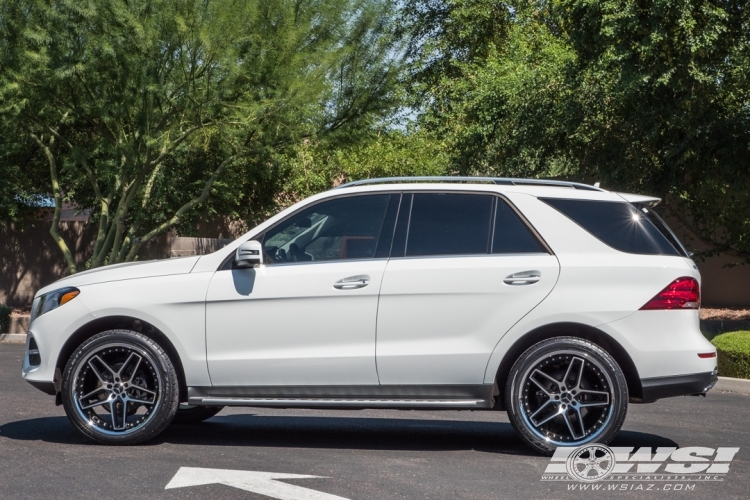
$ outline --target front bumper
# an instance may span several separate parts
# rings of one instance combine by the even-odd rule
[[[642,402],[652,402],[664,398],[680,396],[704,394],[712,388],[718,380],[718,369],[709,372],[675,376],[649,378],[641,380],[642,390]]]

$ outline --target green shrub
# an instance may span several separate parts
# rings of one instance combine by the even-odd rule
[[[718,354],[718,367],[720,375],[730,377],[750,379],[750,331],[737,331],[716,336],[711,342],[717,348]]]
[[[0,304],[0,334],[9,333],[10,323],[10,315],[12,311],[12,308],[3,304]]]

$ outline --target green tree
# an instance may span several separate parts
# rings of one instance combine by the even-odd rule
[[[145,243],[200,213],[231,212],[246,203],[255,206],[272,203],[282,184],[280,163],[286,151],[306,138],[329,137],[348,142],[357,138],[350,128],[363,129],[377,122],[394,107],[393,84],[398,74],[397,51],[387,23],[391,7],[388,0],[218,0],[211,2],[192,0],[0,0],[0,128],[4,143],[35,145],[47,163],[49,192],[56,205],[51,232],[72,272],[76,271],[75,260],[57,228],[64,199],[92,208],[98,231],[90,266],[134,260]]]
[[[450,173],[450,157],[447,144],[423,130],[390,129],[376,134],[371,138],[359,144],[333,148],[330,144],[306,142],[287,159],[287,164],[292,173],[288,178],[284,190],[288,204],[341,183],[368,178],[403,176],[445,175]]]
[[[450,143],[451,167],[459,172],[537,177],[559,177],[588,182],[600,181],[609,189],[650,193],[664,198],[664,209],[685,222],[696,239],[702,240],[710,250],[704,253],[729,252],[737,257],[737,262],[750,262],[750,59],[750,11],[746,2],[703,0],[567,0],[496,3],[487,1],[439,0],[411,0],[404,25],[412,37],[412,85],[421,107],[420,126]],[[498,21],[494,27],[485,23],[491,10]],[[436,27],[425,20],[436,20]]]

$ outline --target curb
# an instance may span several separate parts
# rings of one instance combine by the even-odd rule
[[[25,333],[21,334],[16,333],[12,334],[0,334],[0,342],[6,342],[10,343],[21,342],[25,344],[27,335]]]
[[[746,395],[750,395],[750,380],[726,377],[722,377],[720,376],[718,381],[713,390],[717,390],[723,392],[731,392]]]

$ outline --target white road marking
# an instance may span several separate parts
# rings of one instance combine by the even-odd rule
[[[181,467],[164,489],[169,489],[211,484],[223,484],[240,489],[256,493],[280,500],[349,500],[345,498],[294,485],[280,482],[275,480],[284,479],[319,478],[324,476],[305,475],[265,472],[233,470]]]

